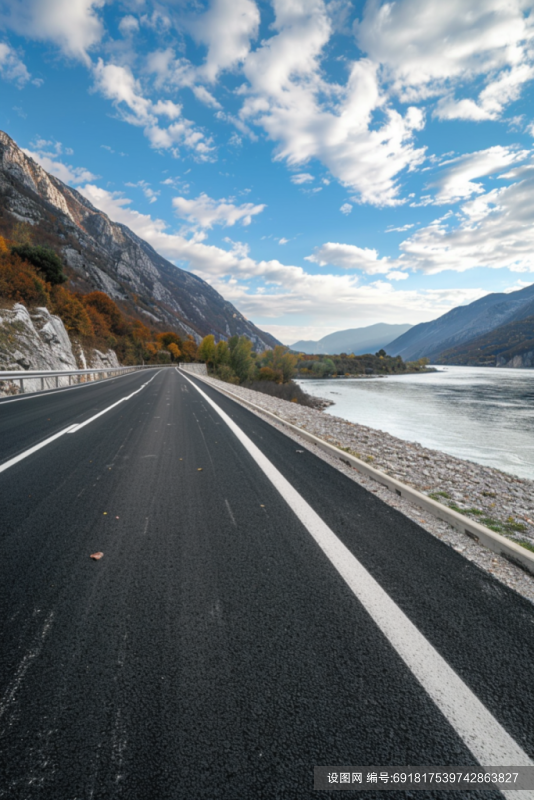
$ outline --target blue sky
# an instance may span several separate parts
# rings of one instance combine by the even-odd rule
[[[124,222],[173,262],[202,276],[251,320],[286,343],[380,322],[421,323],[491,291],[511,291],[534,281],[534,0],[399,0],[395,2],[334,0],[205,0],[156,3],[142,0],[0,0],[0,127],[46,168],[81,192],[114,220]]]

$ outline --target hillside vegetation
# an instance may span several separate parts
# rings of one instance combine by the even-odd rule
[[[522,320],[513,322],[503,325],[487,334],[476,338],[463,345],[445,351],[436,358],[436,363],[463,366],[503,366],[511,362],[515,359],[519,361],[518,366],[534,366],[534,314]]]
[[[79,341],[83,346],[105,349],[114,349],[121,363],[126,365],[144,363],[169,363],[180,360],[191,361],[196,358],[197,347],[192,337],[184,339],[173,331],[158,331],[128,314],[104,292],[94,291],[85,294],[71,290],[68,285],[68,269],[52,247],[32,243],[33,233],[29,227],[20,223],[12,228],[10,239],[0,235],[0,302],[8,306],[18,302],[29,308],[46,307],[51,313],[60,317],[71,339]]]

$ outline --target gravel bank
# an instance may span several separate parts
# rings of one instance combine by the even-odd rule
[[[456,458],[395,437],[387,433],[350,422],[331,415],[237,386],[223,384],[217,379],[209,378],[210,383],[220,386],[338,447],[370,463],[376,468],[505,535],[517,542],[527,542],[534,548],[534,481],[517,478],[494,469]],[[440,521],[351,468],[280,426],[280,430],[361,485],[376,493],[383,500],[415,521],[430,533],[446,542],[467,558],[534,603],[534,577]]]

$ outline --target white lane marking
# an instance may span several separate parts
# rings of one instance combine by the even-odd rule
[[[120,404],[128,400],[137,394],[150,383],[157,376],[155,375],[148,382],[144,384],[138,389],[129,395],[122,398],[116,402],[87,420],[81,423],[72,426],[65,432],[74,433],[92,422]]]
[[[224,411],[181,371],[182,375],[215,410],[229,427],[301,521],[417,679],[481,765],[510,766],[534,766],[534,762],[529,757],[486,708],[350,551],[303,498]],[[521,795],[530,800],[534,800],[534,790]],[[516,796],[514,792],[503,791],[504,796],[512,798]]]
[[[100,385],[110,381],[129,376],[135,375],[138,373],[123,373],[123,374],[109,378],[96,381],[89,381],[84,383],[72,385],[61,389],[53,389],[34,392],[15,397],[11,399],[0,398],[0,408],[4,405],[23,400],[33,399],[39,397],[55,395],[63,392]],[[12,380],[19,380],[17,377]],[[24,374],[20,376],[24,378]],[[30,376],[27,380],[31,380]]]
[[[65,434],[69,433],[73,433],[107,412],[119,404],[129,399],[141,391],[147,384],[143,384],[140,388],[131,394],[123,398],[84,422],[79,424],[72,425],[62,430],[48,438],[0,465],[0,473],[6,470],[27,457],[51,443]]]

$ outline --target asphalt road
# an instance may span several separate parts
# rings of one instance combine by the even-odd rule
[[[125,396],[133,396],[72,433],[66,433],[0,473],[0,797],[11,800],[178,799],[312,798],[314,765],[478,765],[472,753],[248,451],[193,384],[173,369],[130,375],[105,383],[0,404],[0,466],[69,426],[85,422]],[[203,392],[223,409],[330,528],[529,757],[534,758],[534,607],[384,503],[229,399],[197,381]],[[413,797],[502,797],[498,792],[414,792]],[[88,557],[98,550],[105,554],[99,562]],[[411,796],[389,791],[387,798]]]

